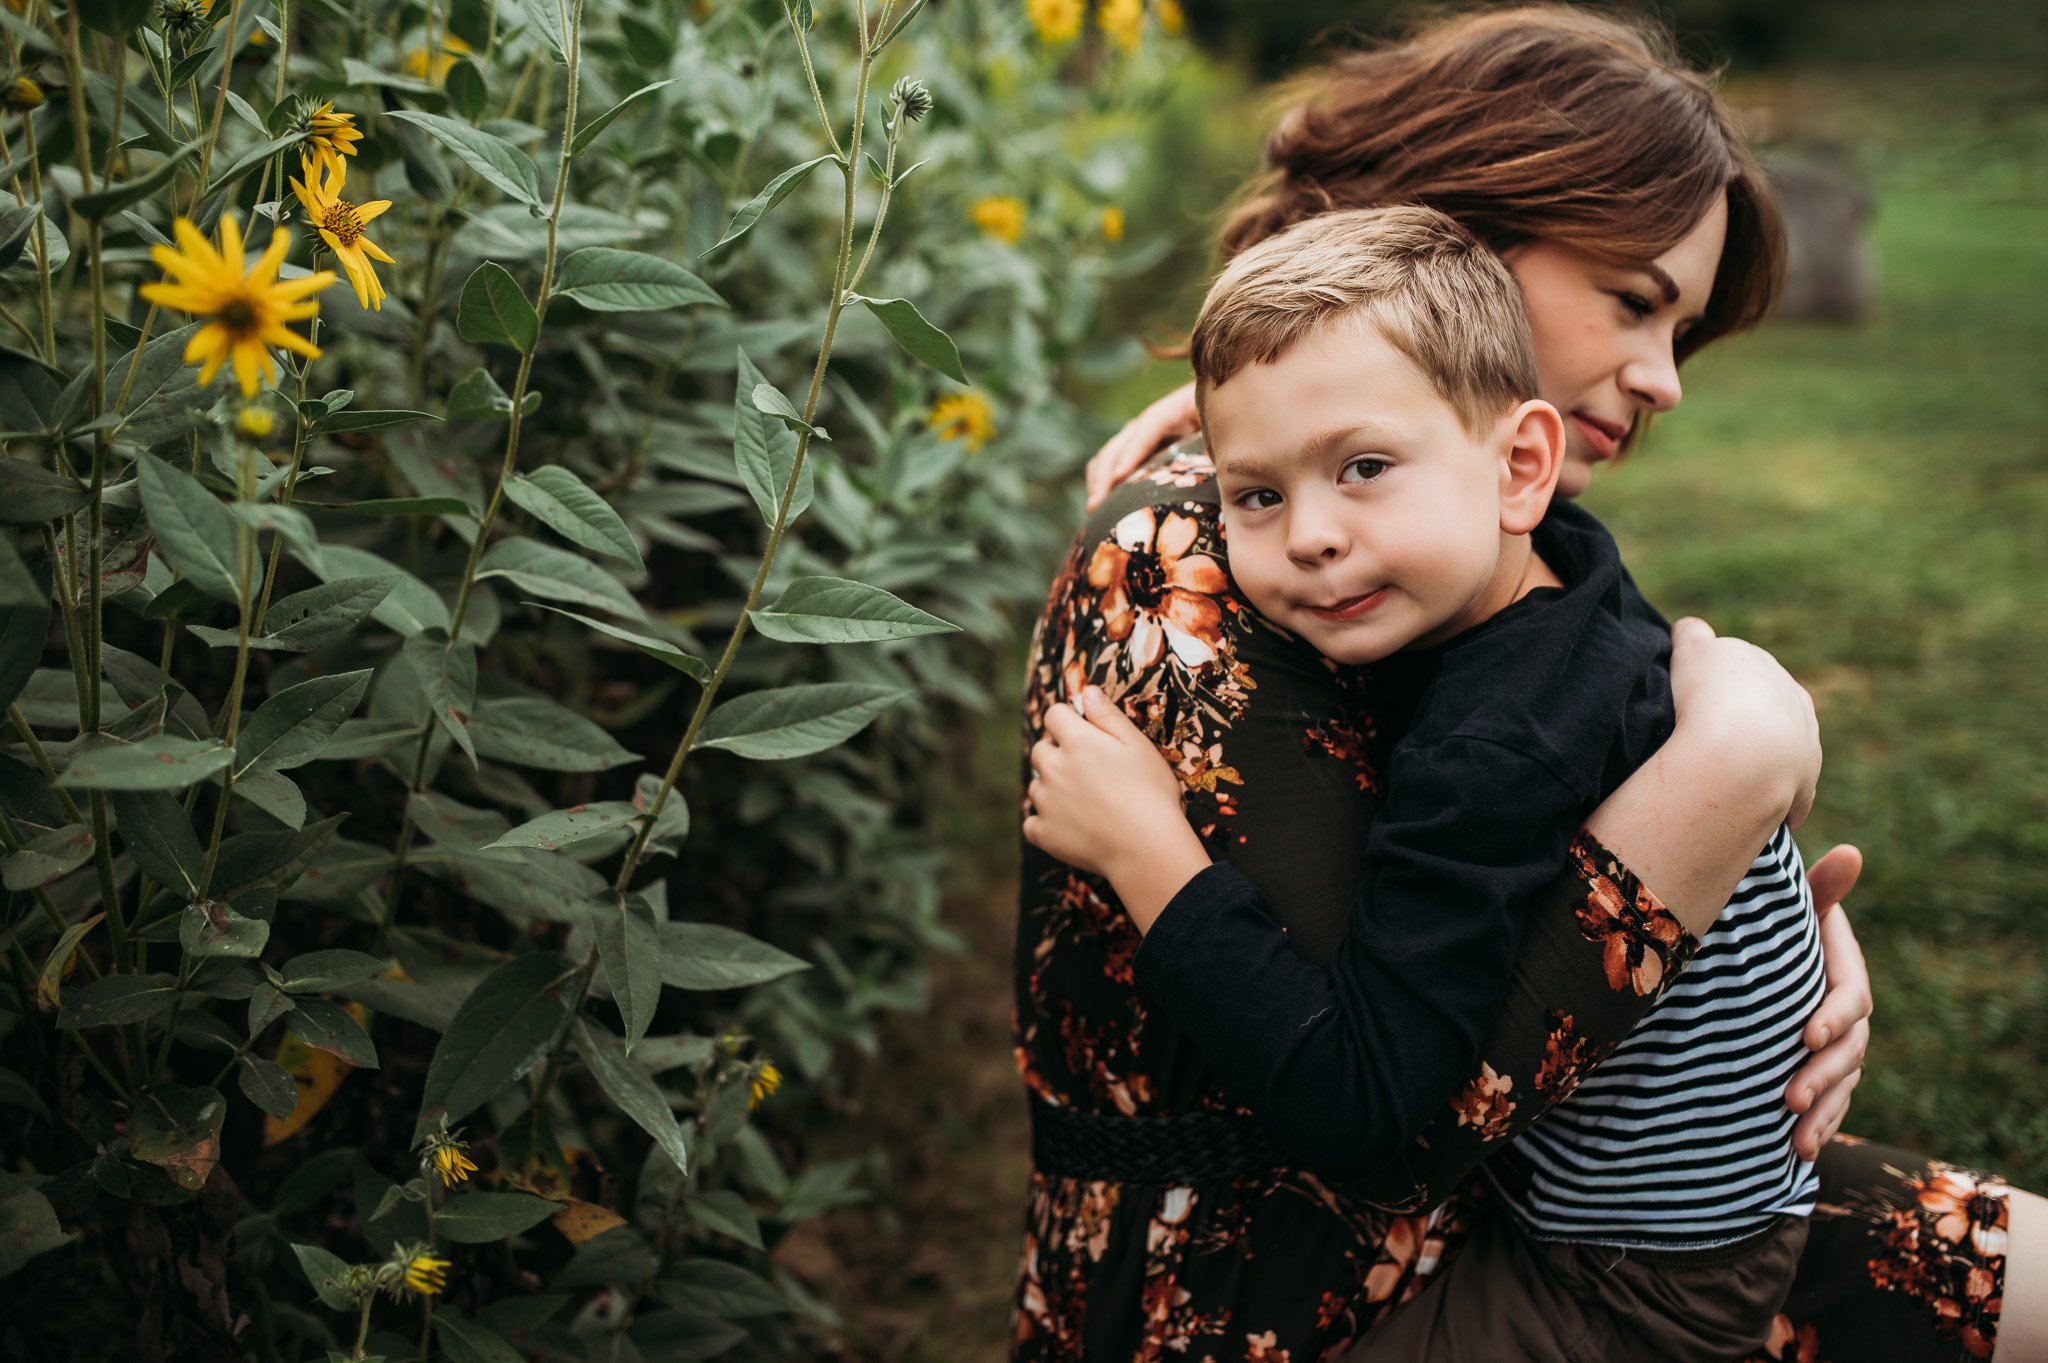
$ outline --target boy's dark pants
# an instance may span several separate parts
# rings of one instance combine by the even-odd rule
[[[1536,1241],[1523,1233],[1496,1207],[1490,1208],[1456,1257],[1420,1295],[1374,1327],[1348,1358],[1348,1363],[1714,1363],[1739,1358],[1762,1346],[1788,1293],[1809,1226],[1805,1218],[1781,1217],[1774,1226],[1740,1243],[1708,1250],[1667,1252]]]

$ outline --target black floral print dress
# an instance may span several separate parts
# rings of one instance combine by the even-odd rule
[[[1527,930],[1522,960],[1480,1071],[1458,1090],[1406,1157],[1372,1178],[1337,1187],[1300,1168],[1205,1182],[1134,1183],[1032,1174],[1010,1349],[1014,1360],[1187,1360],[1191,1363],[1300,1363],[1341,1357],[1379,1317],[1421,1289],[1487,1203],[1470,1169],[1568,1093],[1632,1028],[1697,946],[1674,918],[1591,837],[1582,836]],[[1378,796],[1374,702],[1367,673],[1337,667],[1254,613],[1230,585],[1211,467],[1197,449],[1178,447],[1110,496],[1091,518],[1056,576],[1034,639],[1024,701],[1024,747],[1038,738],[1048,708],[1098,684],[1155,738],[1187,784],[1189,812],[1214,856],[1232,861],[1259,885],[1299,951],[1326,962],[1343,931],[1365,839]],[[1856,1161],[1823,1160],[1855,1178],[1829,1181],[1793,1302],[1763,1359],[1987,1358],[2002,1275],[2003,1188],[1995,1181],[1870,1145]],[[1140,936],[1105,881],[1079,873],[1025,845],[1015,968],[1014,1054],[1032,1104],[1129,1119],[1239,1111],[1190,1042],[1137,996],[1131,966]],[[1836,1350],[1833,1334],[1868,1318],[1872,1302],[1897,1308],[1882,1352]],[[1896,1352],[1909,1327],[1928,1350]],[[1817,1258],[1831,1270],[1810,1282],[1803,1269]]]

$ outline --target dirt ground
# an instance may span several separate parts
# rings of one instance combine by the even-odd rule
[[[1028,1110],[1010,1053],[1011,975],[1017,876],[1014,825],[1009,818],[1015,730],[992,724],[961,786],[951,827],[938,834],[957,863],[944,920],[969,943],[964,953],[934,957],[930,1012],[893,1018],[885,1024],[879,1058],[865,1067],[821,1156],[873,1153],[874,1166],[863,1181],[874,1193],[873,1202],[804,1224],[778,1246],[775,1258],[814,1284],[831,1284],[830,1299],[847,1323],[843,1336],[822,1355],[844,1363],[965,1363],[1004,1357],[1029,1158]]]

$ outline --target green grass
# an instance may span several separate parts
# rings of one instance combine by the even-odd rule
[[[1701,358],[1687,372],[1687,401],[1625,469],[1597,481],[1587,503],[1611,523],[1646,591],[1670,613],[1692,612],[1769,648],[1815,692],[1828,758],[1819,805],[1800,837],[1810,855],[1838,841],[1856,841],[1871,859],[1853,907],[1877,988],[1876,1042],[1850,1125],[1859,1132],[1959,1160],[1981,1161],[2037,1188],[2048,1184],[2048,695],[2048,617],[2038,596],[2048,577],[2048,390],[2048,197],[2013,171],[2009,119],[1994,142],[1944,132],[1937,151],[1908,145],[1881,172],[1875,234],[1882,279],[1875,317],[1860,329],[1778,325]]]

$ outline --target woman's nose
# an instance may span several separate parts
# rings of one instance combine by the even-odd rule
[[[1621,375],[1621,383],[1631,399],[1649,411],[1662,412],[1675,408],[1681,400],[1682,392],[1673,347],[1667,342],[1662,344],[1654,344],[1652,349],[1625,367]]]

